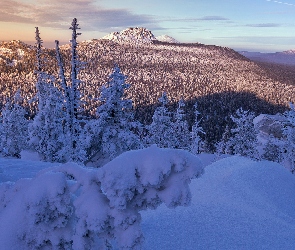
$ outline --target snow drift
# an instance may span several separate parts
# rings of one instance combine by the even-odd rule
[[[0,184],[0,239],[1,249],[107,249],[112,245],[121,249],[140,249],[144,239],[140,224],[141,220],[140,210],[154,209],[163,203],[170,208],[182,205],[189,205],[191,198],[189,187],[190,180],[200,176],[203,172],[203,167],[199,158],[183,150],[160,149],[152,145],[150,148],[126,152],[99,169],[87,169],[71,163],[43,170],[33,179],[21,179],[15,183],[8,182]]]
[[[173,210],[161,207],[154,211],[142,211],[143,229],[146,239],[143,249],[160,249],[164,250],[179,249],[258,249],[293,249],[295,244],[294,232],[295,228],[295,177],[279,164],[267,161],[257,162],[242,157],[234,156],[216,162],[206,167],[204,175],[199,179],[191,183],[190,187],[193,195],[191,205],[187,207],[179,207]]]

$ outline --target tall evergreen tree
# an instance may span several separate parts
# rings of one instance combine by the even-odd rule
[[[26,145],[28,122],[26,118],[25,119],[26,112],[22,105],[22,98],[20,94],[20,89],[14,96],[13,100],[8,100],[2,111],[2,131],[0,141],[0,150],[6,155],[19,157],[21,151],[27,147],[27,143]]]
[[[50,84],[45,87],[47,99],[42,100],[42,107],[39,102],[39,107],[38,112],[31,123],[30,123],[28,128],[29,132],[29,138],[28,142],[29,146],[38,152],[45,161],[53,161],[62,162],[66,161],[66,154],[62,153],[65,146],[65,140],[63,130],[63,121],[65,113],[63,110],[63,105],[61,92],[57,88]]]
[[[85,144],[81,140],[81,134],[83,134],[83,129],[81,126],[81,117],[78,116],[82,112],[81,103],[81,97],[80,88],[81,82],[78,77],[81,64],[78,57],[77,46],[78,46],[77,37],[82,34],[77,32],[77,30],[80,29],[76,18],[74,18],[71,25],[70,29],[72,30],[71,49],[71,70],[70,79],[67,79],[63,62],[59,47],[59,43],[56,39],[56,51],[59,70],[59,83],[63,93],[64,101],[64,108],[66,113],[64,118],[64,136],[65,146],[61,152],[67,155],[67,161],[71,161],[82,162],[86,160],[87,156],[86,157]]]
[[[186,149],[188,149],[190,144],[190,134],[187,121],[186,121],[185,117],[185,113],[184,109],[185,105],[185,103],[182,98],[178,103],[178,107],[176,111],[175,117],[175,121],[173,124],[173,129],[176,139],[176,143],[173,148]]]
[[[200,136],[201,134],[205,134],[204,130],[203,129],[200,125],[200,121],[201,121],[199,118],[200,113],[198,110],[198,106],[197,101],[194,106],[195,112],[195,121],[192,127],[191,136],[191,147],[190,151],[194,154],[198,154],[201,152],[202,146],[202,140]]]
[[[235,126],[231,131],[232,135],[233,135],[228,142],[227,147],[232,149],[233,154],[237,154],[255,159],[259,159],[259,154],[257,150],[257,135],[258,133],[255,128],[253,122],[255,116],[253,112],[245,111],[241,108],[236,111],[236,116],[231,116],[232,121],[234,122]]]
[[[160,98],[159,97],[160,106],[155,109],[152,119],[152,123],[148,126],[147,125],[148,133],[147,140],[147,144],[155,144],[159,147],[166,148],[174,148],[176,144],[176,138],[173,129],[173,123],[171,118],[171,114],[168,110],[167,106],[169,102],[169,100],[166,93],[164,92]]]
[[[141,148],[141,144],[138,136],[132,132],[135,126],[134,117],[132,110],[132,101],[126,98],[125,91],[131,86],[125,82],[126,76],[121,73],[119,67],[115,65],[113,73],[110,75],[109,80],[101,89],[101,94],[100,98],[101,104],[98,108],[96,113],[98,118],[93,124],[92,130],[94,134],[92,141],[92,145],[102,154],[103,159],[110,160],[122,153],[129,150]]]
[[[290,110],[288,111],[284,114],[287,120],[285,124],[283,133],[285,137],[285,142],[283,146],[282,148],[281,146],[281,151],[284,163],[290,170],[293,174],[295,171],[295,105],[291,103],[290,104]]]
[[[266,144],[264,145],[263,150],[262,158],[267,160],[276,162],[280,163],[282,161],[283,153],[282,149],[284,149],[284,145],[283,140],[279,139],[272,135],[270,135]]]
[[[66,161],[66,154],[62,155],[63,149],[67,144],[64,135],[63,126],[65,113],[63,109],[64,98],[62,92],[57,88],[54,85],[55,78],[44,71],[44,60],[42,57],[43,53],[42,48],[42,41],[38,27],[36,27],[36,71],[37,77],[36,88],[37,90],[36,97],[38,104],[38,108],[37,113],[33,120],[28,127],[28,132],[29,136],[28,141],[29,148],[36,150],[41,156],[44,161],[57,161],[61,162]]]
[[[223,134],[222,135],[222,139],[216,145],[216,153],[219,158],[222,154],[233,154],[233,150],[230,144],[228,143],[232,135],[231,136],[231,132],[228,126],[229,125],[227,125]]]

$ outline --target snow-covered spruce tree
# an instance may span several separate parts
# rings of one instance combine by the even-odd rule
[[[79,71],[82,65],[78,58],[77,47],[78,46],[77,37],[82,34],[77,32],[77,30],[80,29],[76,18],[74,18],[71,25],[70,29],[72,30],[71,49],[71,70],[70,79],[66,78],[63,62],[59,47],[59,43],[60,42],[56,41],[56,51],[59,70],[59,83],[61,87],[63,93],[64,99],[64,108],[66,113],[64,117],[64,147],[59,151],[60,157],[65,157],[66,162],[67,161],[84,162],[87,158],[86,154],[85,145],[81,140],[80,136],[83,130],[81,126],[82,121],[80,115],[82,111],[81,102],[81,94],[79,89],[81,82],[78,78]]]
[[[110,75],[109,80],[101,89],[101,93],[100,98],[101,104],[97,109],[96,113],[98,118],[93,123],[92,129],[93,133],[92,145],[101,155],[101,159],[105,159],[107,161],[111,160],[123,152],[134,149],[138,149],[142,147],[138,136],[132,131],[135,125],[133,112],[132,111],[132,101],[125,98],[125,91],[131,86],[125,82],[126,76],[121,73],[119,67],[115,64],[113,73]]]
[[[58,152],[64,147],[63,124],[64,115],[63,108],[63,95],[54,85],[54,77],[44,72],[43,69],[44,62],[42,58],[42,42],[38,27],[36,27],[36,70],[37,78],[36,87],[37,91],[36,95],[36,99],[38,103],[38,108],[37,113],[33,120],[28,127],[28,144],[30,148],[36,150],[45,161],[65,161],[60,156]]]
[[[228,141],[230,140],[231,136],[231,132],[228,126],[229,125],[227,125],[223,134],[222,133],[222,138],[216,145],[216,150],[217,158],[224,154],[233,154],[233,152],[232,148],[229,144]]]
[[[2,111],[2,131],[0,141],[0,150],[3,154],[11,156],[15,156],[19,157],[21,151],[27,147],[26,141],[27,137],[28,129],[28,121],[25,117],[26,113],[25,109],[22,106],[22,98],[20,94],[20,89],[15,94],[13,100],[8,100]]]
[[[187,121],[185,119],[185,113],[184,111],[185,103],[182,98],[178,103],[178,107],[176,111],[175,117],[175,121],[173,124],[173,131],[176,138],[176,143],[174,146],[174,148],[183,149],[188,149],[190,144],[190,132],[189,130]]]
[[[61,92],[57,88],[52,85],[48,84],[48,86],[44,86],[46,89],[46,93],[47,97],[42,103],[42,107],[39,108],[34,120],[30,123],[28,128],[29,132],[29,138],[28,142],[29,146],[35,150],[39,153],[43,160],[48,161],[53,161],[62,162],[66,161],[66,155],[61,152],[65,146],[65,136],[63,132],[63,122],[65,113],[63,109],[63,105]]]
[[[290,110],[286,112],[284,114],[287,119],[287,121],[284,127],[283,133],[286,141],[281,149],[283,163],[293,174],[295,171],[295,105],[291,103],[290,104]]]
[[[146,139],[146,143],[149,145],[155,144],[159,147],[164,148],[174,148],[177,143],[176,142],[177,140],[174,133],[173,128],[173,123],[171,118],[171,114],[168,110],[167,105],[169,102],[169,100],[166,93],[164,92],[160,98],[159,97],[160,106],[155,109],[152,119],[152,123],[151,124],[147,126],[148,134]]]
[[[275,137],[274,135],[270,135],[267,142],[263,147],[263,152],[261,158],[266,160],[271,161],[278,162],[278,163],[282,162],[283,158],[282,154],[283,154],[284,145],[284,141],[280,139]]]
[[[190,151],[194,154],[198,154],[201,152],[202,146],[202,140],[200,136],[201,134],[205,134],[204,130],[203,129],[200,125],[200,121],[201,121],[199,118],[200,113],[198,110],[198,106],[197,101],[194,106],[195,112],[194,111],[195,117],[195,121],[192,127],[191,136],[191,144]]]
[[[233,136],[229,139],[227,143],[227,147],[232,149],[233,154],[236,154],[252,158],[253,159],[259,159],[259,154],[257,150],[257,136],[258,132],[256,130],[254,126],[253,120],[255,116],[253,112],[245,111],[241,108],[236,111],[236,117],[231,116],[232,121],[234,122],[235,126],[231,131]]]

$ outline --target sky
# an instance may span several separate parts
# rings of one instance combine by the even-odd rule
[[[71,34],[69,27],[73,18],[77,18],[80,25],[82,34],[79,38],[80,41],[100,38],[111,32],[120,31],[129,27],[146,27],[156,36],[167,34],[181,42],[196,42],[224,46],[239,50],[267,52],[274,52],[295,49],[295,0],[221,0],[150,0],[146,1],[134,0],[0,0],[0,41],[19,40],[30,43],[34,43],[35,27],[39,27],[45,47],[52,47],[56,39],[65,44],[70,40]]]

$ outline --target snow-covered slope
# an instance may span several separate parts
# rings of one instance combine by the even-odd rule
[[[204,175],[200,178],[192,181],[190,187],[192,194],[192,202],[190,206],[171,209],[162,206],[156,209],[142,212],[142,227],[145,240],[144,249],[159,249],[166,250],[177,249],[181,250],[196,249],[249,249],[253,250],[268,249],[293,249],[295,244],[294,232],[295,228],[295,201],[294,197],[295,183],[295,176],[278,164],[270,162],[255,162],[246,158],[234,156],[220,160],[206,167]],[[18,173],[23,168],[27,171],[28,175],[35,176],[35,169],[48,167],[48,164],[37,162],[3,159],[0,158],[0,172],[5,170],[7,177],[10,170],[14,180],[24,175]],[[0,242],[0,249],[4,249]]]
[[[143,212],[143,228],[145,236],[145,249],[160,249],[164,250],[177,249],[252,249],[293,249],[295,242],[293,234],[295,227],[295,201],[294,197],[295,177],[280,165],[270,162],[254,162],[248,159],[240,157],[230,157],[214,163],[205,169],[205,174],[199,179],[192,181],[190,186],[193,195],[190,207],[179,207],[173,210],[161,207],[154,211]]]
[[[128,28],[120,32],[113,32],[103,37],[102,39],[105,39],[117,42],[122,43],[126,42],[134,44],[149,44],[156,40],[155,36],[152,33],[152,32],[145,28],[141,27],[136,27],[132,28]]]
[[[158,41],[170,43],[179,43],[177,40],[170,36],[166,35],[160,35],[162,36],[157,36],[156,38]]]
[[[52,164],[54,163],[36,161],[24,160],[17,159],[13,158],[4,158],[0,157],[0,183],[9,181],[10,182],[14,182],[22,178],[33,178],[40,170],[54,166],[59,165],[58,163]]]

